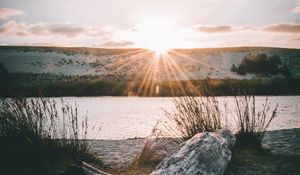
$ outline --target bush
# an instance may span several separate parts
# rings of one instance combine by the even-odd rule
[[[0,62],[0,75],[1,77],[7,74],[8,72],[7,68],[6,67],[3,62]]]
[[[0,85],[1,83],[0,88],[0,96],[6,92],[10,90],[10,83],[11,79],[10,81],[9,76],[7,68],[4,64],[5,63],[0,62]]]
[[[270,105],[268,102],[268,97],[263,104],[263,109],[260,111],[257,110],[256,102],[255,100],[255,96],[249,96],[245,95],[247,96],[240,96],[235,98],[236,109],[237,121],[237,130],[238,128],[236,135],[237,143],[235,143],[239,146],[254,146],[261,147],[261,142],[266,130],[270,124],[272,120],[276,117],[277,113],[277,105],[271,112],[270,109]]]
[[[33,99],[29,100],[25,99],[4,99],[0,105],[0,139],[2,143],[0,145],[0,151],[2,151],[0,161],[2,167],[0,172],[6,172],[10,174],[48,174],[62,172],[69,166],[73,165],[79,161],[98,162],[94,155],[90,153],[86,138],[88,125],[87,124],[87,119],[85,116],[81,121],[78,115],[78,111],[77,106],[73,108],[71,105],[66,104],[62,101],[61,107],[57,108],[56,101],[42,98],[40,99]]]
[[[279,70],[281,74],[287,77],[290,77],[292,75],[290,70],[288,66],[286,65],[288,64],[283,64],[280,68]]]
[[[248,73],[263,74],[270,74],[275,75],[279,73],[280,73],[285,76],[291,76],[286,72],[289,72],[289,69],[286,64],[282,72],[280,69],[281,64],[282,66],[282,62],[279,56],[277,54],[269,56],[265,54],[251,54],[247,56],[246,56],[238,66],[233,65],[231,69],[232,72],[236,72],[241,75],[244,75]]]

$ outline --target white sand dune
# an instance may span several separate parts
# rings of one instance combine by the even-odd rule
[[[155,69],[150,66],[154,61],[155,53],[140,49],[103,49],[81,48],[53,48],[31,47],[0,47],[0,62],[4,63],[10,72],[39,73],[37,74],[46,73],[61,75],[96,75],[115,79],[122,78],[128,80],[134,79],[138,76],[142,76],[146,74],[148,68]],[[208,77],[213,78],[251,79],[257,75],[249,74],[242,76],[230,71],[232,64],[239,64],[244,57],[249,54],[262,53],[270,55],[275,54],[279,55],[282,61],[288,64],[293,75],[299,78],[300,74],[300,49],[294,49],[269,48],[259,47],[242,47],[240,48],[225,48],[203,49],[185,49],[171,50],[168,54],[172,61],[166,61],[166,58],[159,59],[157,66],[159,71],[156,72],[155,78],[162,80],[187,79],[204,79]],[[164,65],[164,60],[169,65]],[[168,76],[166,72],[170,72]]]

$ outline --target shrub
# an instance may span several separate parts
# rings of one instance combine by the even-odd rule
[[[236,72],[237,71],[237,67],[234,65],[236,64],[232,64],[231,70],[232,72]]]
[[[191,138],[196,134],[200,132],[213,132],[221,128],[221,114],[218,102],[214,97],[181,97],[174,100],[175,108],[175,112],[169,112],[165,111],[165,115],[166,115],[169,121],[165,124],[165,128],[170,134],[179,138],[180,140],[185,141]]]
[[[6,92],[10,90],[10,83],[11,79],[10,81],[9,76],[7,68],[4,64],[5,63],[0,62],[0,85],[1,83],[0,88],[0,97],[2,94],[6,94],[3,92]]]
[[[0,62],[0,76],[4,76],[2,75],[7,74],[8,71],[6,67],[3,62]]]
[[[33,99],[29,100],[25,99],[4,99],[0,105],[0,139],[2,143],[0,145],[0,151],[2,151],[0,161],[2,167],[1,172],[9,171],[9,174],[49,174],[54,172],[57,174],[78,161],[98,161],[92,153],[90,153],[86,138],[88,126],[86,116],[81,120],[79,119],[77,106],[73,107],[67,104],[62,101],[61,107],[57,107],[56,101],[42,98],[40,99]]]
[[[262,106],[262,110],[258,110],[256,105],[255,96],[250,96],[244,95],[246,96],[240,96],[235,98],[236,109],[237,121],[237,131],[236,135],[237,143],[238,146],[244,146],[244,145],[261,147],[261,142],[266,130],[270,124],[272,120],[276,117],[277,113],[277,106],[271,111],[270,107],[270,103],[268,103],[268,98],[266,98],[266,99]]]
[[[231,69],[232,72],[236,72],[241,75],[245,75],[246,73],[265,74],[270,74],[274,75],[280,73],[285,76],[289,76],[288,75],[289,68],[285,66],[283,71],[280,70],[280,66],[282,65],[282,62],[279,56],[275,54],[270,56],[269,56],[265,54],[248,54],[250,55],[246,56],[238,66],[233,65]]]
[[[287,77],[290,77],[292,75],[290,70],[288,66],[286,65],[288,64],[283,64],[280,68],[279,70],[281,74]]]

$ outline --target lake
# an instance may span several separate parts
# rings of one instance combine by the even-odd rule
[[[159,120],[164,121],[166,118],[164,114],[164,110],[171,112],[174,108],[173,102],[174,98],[170,97],[63,97],[64,101],[73,105],[77,103],[80,115],[88,115],[89,126],[91,130],[93,125],[101,126],[101,131],[89,131],[88,138],[93,139],[122,139],[138,137],[146,137],[150,135],[153,128]],[[268,99],[272,110],[278,103],[278,117],[274,119],[269,128],[269,130],[274,130],[294,128],[300,128],[300,96],[269,96]],[[226,104],[230,112],[226,114],[230,117],[234,114],[235,108],[234,101],[235,103],[234,97],[218,97],[218,99],[222,108]],[[265,101],[265,97],[261,96],[257,96],[256,99],[257,108],[261,109],[262,105]],[[59,103],[61,98],[51,98]]]

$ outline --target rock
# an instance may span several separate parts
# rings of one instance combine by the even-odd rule
[[[233,134],[230,130],[226,129],[221,129],[223,130],[219,130],[217,133],[223,138],[227,141],[229,147],[232,148],[234,147],[236,140],[235,136]]]
[[[171,155],[163,160],[150,175],[170,175],[168,174],[177,175],[220,175],[224,174],[226,168],[231,158],[231,152],[230,147],[234,147],[235,141],[233,134],[228,130],[222,130],[216,133],[206,132],[197,134],[192,138],[184,143],[182,147],[181,147]]]

